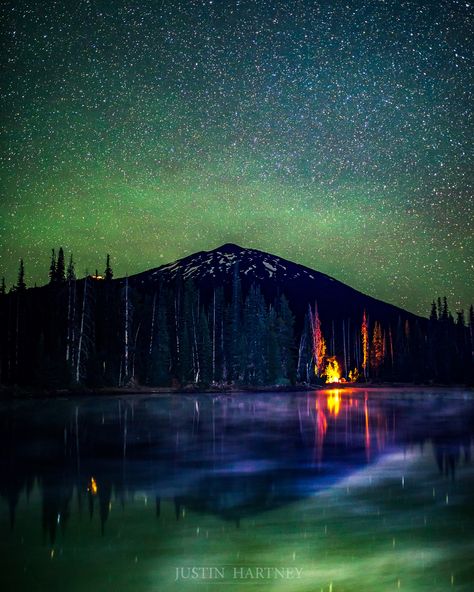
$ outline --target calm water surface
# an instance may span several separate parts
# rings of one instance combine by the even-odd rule
[[[234,590],[363,591],[395,590],[420,591],[474,590],[474,472],[471,460],[474,426],[474,397],[472,391],[333,390],[288,394],[130,396],[95,399],[85,398],[3,403],[0,408],[0,498],[1,590],[128,591]]]

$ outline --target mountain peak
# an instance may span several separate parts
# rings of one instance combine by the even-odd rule
[[[253,284],[258,284],[266,297],[271,298],[283,293],[291,303],[294,312],[301,323],[308,309],[310,303],[312,307],[317,300],[319,312],[323,317],[335,319],[361,319],[364,309],[372,318],[389,319],[395,324],[401,315],[405,317],[410,314],[398,308],[365,295],[325,274],[305,266],[257,249],[243,247],[230,242],[208,251],[201,251],[136,276],[134,281],[138,281],[142,284],[158,282],[165,284],[171,284],[178,280],[192,280],[202,293],[204,299],[213,297],[215,286],[230,287],[237,271],[245,291]]]
[[[245,248],[238,245],[234,243],[226,243],[215,249],[211,249],[213,250],[209,252],[220,252],[225,251],[229,252],[229,251],[233,252],[246,250]]]

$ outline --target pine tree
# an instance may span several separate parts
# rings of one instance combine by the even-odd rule
[[[402,319],[399,315],[395,336],[394,353],[395,357],[394,362],[395,370],[394,374],[396,379],[401,380],[407,380],[410,368],[409,343],[409,328],[406,323],[403,323]]]
[[[233,270],[232,291],[232,298],[230,312],[230,334],[229,338],[230,364],[230,380],[237,383],[241,378],[241,371],[242,353],[241,349],[242,341],[241,329],[242,301],[242,297],[241,282],[239,270],[239,261],[234,264]]]
[[[67,325],[66,361],[70,364],[71,368],[74,367],[75,361],[75,345],[76,306],[76,278],[73,257],[72,253],[71,253],[67,270],[68,298]]]
[[[60,247],[58,252],[58,256],[56,264],[55,279],[56,282],[64,282],[65,280],[65,263],[64,252],[62,247]]]
[[[369,360],[369,335],[368,320],[364,309],[363,315],[363,319],[361,328],[362,348],[362,366],[364,377],[367,380],[369,373],[368,374]]]
[[[410,343],[410,350],[408,373],[409,371],[408,378],[416,383],[426,379],[426,370],[428,366],[428,354],[425,341],[425,335],[417,319],[413,324],[412,330],[409,335]]]
[[[449,317],[449,309],[448,305],[447,298],[445,295],[443,298],[443,302],[442,309],[440,315],[440,319],[444,322],[448,321]]]
[[[267,361],[267,384],[277,384],[281,378],[281,355],[278,340],[277,315],[274,307],[271,307],[268,313],[267,336],[267,353],[266,357]]]
[[[130,368],[131,370],[130,361],[131,335],[132,321],[132,307],[128,277],[126,275],[123,291],[123,356],[122,373],[120,383],[123,384],[127,384],[131,377]]]
[[[245,383],[254,385],[263,384],[265,377],[265,361],[266,357],[265,346],[265,334],[267,328],[266,306],[259,286],[252,285],[246,298],[244,304],[242,318],[242,324],[240,332],[241,346],[241,365],[242,378]]]
[[[109,281],[113,279],[113,272],[110,261],[110,256],[111,255],[107,254],[106,259],[106,266],[105,270],[104,275],[106,281]]]
[[[372,340],[372,345],[370,353],[370,364],[377,378],[379,377],[381,367],[383,363],[383,338],[382,331],[380,323],[376,321],[374,325],[374,328]]]
[[[315,310],[313,315],[310,306],[309,309],[311,324],[314,362],[315,366],[315,374],[319,377],[321,377],[323,372],[327,348],[326,345],[326,341],[323,335],[318,310],[317,303],[315,303]]]
[[[278,335],[281,357],[282,376],[287,380],[294,384],[296,378],[295,363],[294,340],[294,316],[289,306],[289,302],[283,294],[278,301]]]
[[[198,326],[198,349],[200,373],[200,377],[199,382],[204,385],[210,384],[212,380],[212,347],[208,319],[202,307],[201,309]]]
[[[50,283],[54,283],[56,280],[57,267],[55,250],[53,248],[52,251],[50,267],[49,273]]]
[[[226,366],[225,333],[226,326],[224,321],[225,311],[225,307],[224,290],[222,286],[216,288],[214,292],[212,319],[212,335],[213,357],[214,361],[213,368],[213,382],[220,382],[225,380],[227,372]]]
[[[350,369],[350,364],[348,361],[348,355],[347,357],[348,348],[346,344],[346,338],[345,321],[343,318],[342,323],[342,327],[343,349],[343,362],[344,366],[343,375],[348,376]]]
[[[455,327],[453,318],[449,308],[446,296],[442,298],[442,308],[440,318],[440,326],[438,336],[439,368],[439,378],[442,382],[449,383],[453,378],[453,370],[456,365],[456,360],[457,352],[454,346],[455,336]]]
[[[459,310],[461,311],[457,311],[456,316],[456,325],[459,327],[465,328],[465,319],[464,310]]]
[[[73,258],[73,254],[71,252],[67,270],[66,278],[68,282],[73,281],[76,279],[75,268],[75,266]]]
[[[313,368],[311,363],[313,355],[312,352],[312,342],[311,319],[310,310],[308,310],[305,315],[303,327],[300,338],[298,351],[297,374],[297,381],[309,384],[314,375]]]
[[[86,370],[87,366],[87,362],[92,349],[93,343],[94,326],[93,322],[94,308],[93,295],[92,293],[93,287],[90,283],[87,275],[83,284],[82,303],[78,333],[77,352],[75,362],[75,381],[78,385],[83,382],[87,374]]]
[[[437,307],[435,302],[434,299],[431,306],[430,321],[435,322],[439,319],[438,318]]]
[[[150,362],[148,383],[154,386],[168,386],[170,383],[170,370],[171,358],[167,311],[166,304],[166,296],[162,289],[157,299],[156,292],[154,297],[155,319],[152,323],[152,333],[150,341]]]
[[[24,292],[26,289],[25,277],[24,262],[22,258],[21,258],[19,263],[18,280],[16,288],[17,293],[18,292]]]
[[[183,288],[183,303],[178,308],[178,317],[177,321],[178,327],[179,355],[179,359],[178,374],[180,382],[185,384],[191,382],[195,382],[199,377],[199,360],[196,356],[197,352],[196,314],[195,310],[197,298],[196,289],[194,284],[191,280],[185,282]]]
[[[192,292],[191,309],[191,335],[192,351],[193,373],[193,380],[196,385],[201,380],[201,362],[200,358],[198,332],[199,331],[198,324],[198,307],[199,297],[195,299],[195,294]]]

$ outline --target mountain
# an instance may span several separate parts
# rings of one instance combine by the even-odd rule
[[[421,318],[407,311],[364,294],[327,275],[302,265],[256,249],[244,248],[235,244],[227,243],[213,250],[201,251],[173,262],[131,277],[130,282],[141,285],[146,289],[154,284],[172,284],[182,280],[192,280],[196,285],[205,299],[211,298],[214,288],[221,285],[230,292],[233,279],[237,273],[240,277],[244,291],[253,283],[259,285],[263,293],[269,301],[279,294],[286,294],[299,326],[310,303],[313,308],[316,301],[321,318],[327,320],[352,319],[359,322],[365,310],[369,318],[395,324],[399,318],[412,320]]]
[[[429,321],[364,294],[320,272],[262,251],[226,244],[214,250],[199,252],[171,263],[127,278],[103,279],[98,274],[77,280],[57,281],[41,288],[13,290],[0,298],[0,384],[32,386],[51,389],[82,385],[94,387],[137,385],[202,388],[208,385],[269,386],[336,382],[343,377],[394,381],[471,381],[473,376],[471,337],[472,323],[467,328],[461,317],[456,324],[445,301],[434,307]]]

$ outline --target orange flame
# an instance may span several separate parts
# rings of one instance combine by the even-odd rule
[[[326,384],[338,383],[342,382],[341,370],[338,362],[335,357],[331,357],[327,359],[327,361],[325,370]]]

